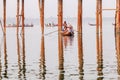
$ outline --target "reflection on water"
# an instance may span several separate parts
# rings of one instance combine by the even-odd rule
[[[85,23],[84,22],[83,33],[84,34],[77,34],[77,32],[76,31],[74,37],[57,35],[57,32],[42,36],[40,33],[38,24],[31,28],[25,28],[25,35],[14,35],[16,34],[14,30],[17,30],[13,28],[8,28],[7,31],[7,35],[3,37],[2,44],[2,46],[0,43],[0,79],[7,80],[5,79],[12,80],[119,80],[120,70],[120,55],[119,51],[120,47],[118,47],[119,41],[119,36],[115,38],[116,44],[116,50],[114,50],[115,46],[114,41],[114,33],[112,33],[113,27],[113,26],[107,26],[106,27],[107,23],[103,24],[105,27],[103,28],[104,32],[102,33],[105,35],[99,34],[95,34],[96,27],[90,26],[89,26]],[[51,32],[56,30],[56,28],[46,28],[45,26],[46,33]],[[74,25],[76,23],[72,21],[71,21]],[[103,44],[102,41],[102,36],[103,38]],[[91,21],[90,19],[88,22]]]
[[[82,34],[78,34],[78,55],[79,65],[78,69],[79,67],[79,72],[80,78],[78,79],[83,80],[84,71],[83,66],[84,62],[83,61],[83,47],[82,38]]]
[[[23,79],[26,79],[26,64],[25,57],[26,59],[25,52],[25,37],[26,36],[22,35],[22,67]]]
[[[96,34],[96,38],[97,48],[97,61],[98,67],[97,65],[98,76],[97,80],[103,80],[103,70],[102,72],[103,68],[103,61],[102,48],[102,35],[101,32],[99,37],[99,34]]]
[[[58,47],[59,45],[58,49],[59,47],[58,52],[59,65],[59,79],[57,80],[64,80],[64,60],[63,47],[63,42],[62,37],[59,33],[58,38]]]
[[[39,75],[40,75],[39,79],[44,80],[45,80],[46,69],[45,60],[45,48],[44,44],[45,46],[44,41],[44,36],[42,36],[41,39],[41,48],[40,59],[40,63],[39,68],[40,66],[40,71]]]
[[[2,52],[1,51],[1,46],[2,44],[1,43],[3,40],[1,40],[0,45],[0,80],[2,79],[2,67],[1,56]],[[3,39],[3,37],[1,38]]]
[[[4,72],[3,74],[5,78],[8,78],[8,74],[7,76],[8,72],[7,71],[8,67],[7,54],[7,50],[6,39],[6,35],[4,35],[4,69],[5,67]]]
[[[116,49],[117,61],[117,72],[119,76],[120,74],[120,45],[119,47],[120,43],[119,44],[120,40],[120,34],[116,34],[115,39],[116,37]]]
[[[74,37],[75,36],[63,36],[63,39],[64,47],[67,48],[67,46],[72,46],[73,41]]]
[[[19,79],[23,79],[26,80],[26,67],[25,54],[25,38],[24,37],[26,36],[23,35],[19,36],[18,34],[17,36],[17,47],[18,61],[18,69],[19,69],[18,73],[18,77]],[[20,38],[21,38],[21,39],[20,40]]]
[[[17,34],[17,48],[18,60],[18,71],[19,69],[18,74],[18,78],[21,79],[22,79],[21,76],[22,76],[21,71],[22,69],[21,64],[21,60],[20,49],[20,45],[19,36]]]

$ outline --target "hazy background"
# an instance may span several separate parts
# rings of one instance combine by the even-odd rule
[[[25,17],[28,18],[39,18],[38,0],[25,0]],[[63,0],[63,11],[64,17],[77,17],[77,12],[78,0]],[[58,0],[45,0],[45,16],[46,18],[51,17],[57,17],[58,5]],[[83,17],[95,17],[96,9],[96,0],[83,0]],[[7,2],[7,17],[15,17],[16,15],[17,0],[6,0]],[[103,8],[116,8],[116,0],[103,0]],[[103,13],[103,17],[114,17],[114,11],[104,11]],[[4,16],[3,15],[3,0],[0,0],[0,17]],[[19,0],[21,1],[23,0]]]

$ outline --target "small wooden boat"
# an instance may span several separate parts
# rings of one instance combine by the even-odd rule
[[[73,36],[74,35],[74,31],[72,30],[70,31],[63,31],[60,33],[64,36]]]
[[[64,36],[73,36],[74,34],[73,26],[69,24],[68,27],[64,28],[63,27],[62,34]]]
[[[65,36],[73,36],[75,34],[72,32],[62,32],[62,35]]]

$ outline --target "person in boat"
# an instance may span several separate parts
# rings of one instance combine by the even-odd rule
[[[74,33],[73,28],[73,26],[69,23],[65,32],[70,32],[72,35]]]
[[[64,21],[62,29],[62,31],[65,31],[67,28],[67,23],[68,22]]]
[[[73,28],[71,24],[68,24],[67,28],[64,30],[62,34],[67,35],[73,35],[74,33]]]

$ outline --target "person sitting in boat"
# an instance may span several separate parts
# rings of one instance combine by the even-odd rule
[[[70,35],[70,36],[74,34],[73,28],[72,25],[68,24],[67,28],[64,30],[62,34],[65,35]]]
[[[67,28],[67,23],[68,22],[64,21],[62,29],[62,31],[65,31]]]
[[[69,22],[67,29],[67,31],[71,33],[72,35],[74,33],[73,28],[73,27]]]

